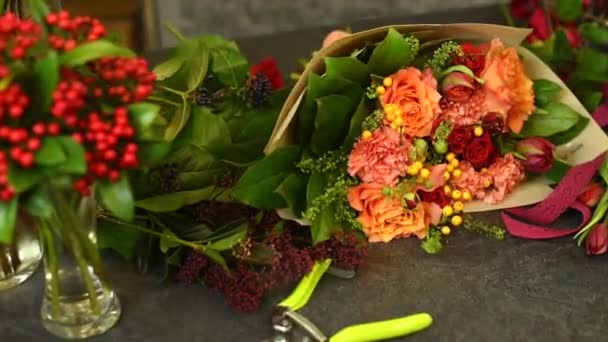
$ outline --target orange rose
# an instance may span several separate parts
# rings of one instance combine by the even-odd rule
[[[519,133],[528,117],[535,110],[534,103],[533,82],[526,76],[522,63],[515,48],[506,48],[499,39],[493,39],[486,58],[485,67],[480,76],[484,81],[484,91],[486,98],[487,111],[499,113],[505,117],[508,126],[514,133]]]
[[[404,208],[400,196],[387,196],[383,194],[383,185],[375,183],[364,183],[351,189],[348,195],[348,199],[351,207],[360,212],[359,220],[370,242],[388,242],[395,238],[415,235],[420,239],[425,237],[429,228],[430,222],[430,216],[427,215],[424,203],[419,203],[412,209]]]
[[[413,67],[407,67],[390,76],[392,83],[380,98],[380,100],[387,114],[387,124],[399,117],[402,119],[402,125],[404,133],[411,136],[422,137],[430,136],[433,121],[438,113],[440,112],[439,101],[441,97],[437,90],[437,82],[429,68],[423,72]]]

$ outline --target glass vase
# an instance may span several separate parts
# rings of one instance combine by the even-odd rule
[[[24,212],[20,211],[17,216],[15,224],[13,242],[8,244],[0,244],[0,291],[9,289],[22,283],[28,279],[37,269],[42,259],[42,250],[35,224],[32,218]]]
[[[46,251],[44,260],[46,285],[41,312],[43,325],[50,333],[65,339],[81,339],[102,334],[114,326],[120,317],[121,309],[118,297],[108,283],[104,281],[100,255],[96,245],[96,204],[93,196],[81,197],[73,193],[52,191],[50,196],[55,208],[55,214],[49,218],[41,221],[40,226]]]

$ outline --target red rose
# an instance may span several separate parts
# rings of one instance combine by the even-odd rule
[[[542,8],[538,7],[533,13],[529,20],[528,24],[533,30],[532,34],[536,39],[544,41],[548,39],[552,33],[550,25],[550,19],[546,12]]]
[[[418,195],[419,195],[422,202],[431,203],[435,203],[442,208],[449,204],[449,201],[442,187],[439,187],[434,190],[429,192],[421,190],[418,191]]]
[[[282,75],[278,67],[276,59],[269,57],[262,60],[258,63],[250,66],[249,72],[251,77],[255,76],[256,74],[260,73],[266,76],[269,80],[273,90],[280,89],[284,86],[284,80]]]
[[[464,152],[472,137],[472,132],[470,127],[459,126],[454,128],[453,128],[449,135],[447,139],[449,150],[455,153],[460,154]]]
[[[483,45],[481,46],[476,46],[469,43],[465,43],[461,45],[463,56],[459,56],[454,59],[454,63],[463,65],[469,68],[475,75],[479,76],[483,70],[485,66],[485,62],[486,54],[488,47]]]
[[[472,139],[466,147],[464,154],[465,159],[477,170],[489,166],[492,162],[495,156],[496,152],[494,145],[488,132],[484,132],[484,134],[480,137]]]
[[[466,86],[458,85],[459,86],[454,86],[448,89],[444,93],[444,95],[448,100],[456,102],[464,102],[468,101],[472,94],[475,89]]]

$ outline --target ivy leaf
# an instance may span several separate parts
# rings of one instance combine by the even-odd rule
[[[580,115],[563,103],[553,102],[546,106],[543,110],[537,110],[526,122],[522,130],[521,135],[528,137],[534,136],[547,137],[567,130],[573,127],[579,121]]]
[[[578,122],[568,130],[558,133],[547,138],[551,141],[551,142],[557,146],[566,144],[579,135],[587,126],[590,120],[588,118],[580,116]]]
[[[134,203],[133,194],[127,177],[123,176],[116,182],[104,181],[98,182],[98,192],[102,205],[115,216],[120,219],[129,222],[133,221],[134,213]]]
[[[248,223],[244,222],[246,223],[241,224],[233,234],[225,238],[216,241],[208,245],[206,248],[218,251],[223,251],[231,249],[242,241],[246,238],[247,234]]]
[[[128,111],[131,122],[138,133],[148,130],[152,126],[154,125],[159,115],[160,106],[151,103],[145,102],[139,102],[141,103],[132,104],[128,106]]]
[[[233,197],[243,203],[258,208],[284,208],[287,204],[281,195],[277,194],[275,191],[283,182],[288,175],[294,168],[294,163],[300,158],[300,149],[295,146],[287,146],[275,151],[263,159],[254,164],[246,170],[232,190]]]
[[[196,190],[195,190],[170,193],[139,200],[134,203],[136,207],[153,212],[172,212],[178,210],[183,207],[194,204],[204,200],[214,200],[218,201],[224,198],[217,198],[223,191],[214,186]]]
[[[603,45],[608,44],[608,28],[597,23],[592,23],[588,22],[580,25],[579,30],[584,39],[594,44]]]
[[[314,128],[317,111],[317,99],[329,95],[343,95],[348,97],[354,102],[359,101],[363,93],[362,88],[356,83],[343,78],[333,77],[326,76],[322,77],[315,74],[310,74],[306,93],[298,114],[298,134],[301,146],[306,146],[310,141]]]
[[[153,68],[153,72],[155,73],[156,77],[156,81],[161,81],[169,78],[176,74],[179,69],[181,68],[185,61],[185,59],[181,56],[175,56],[158,65]]]
[[[312,236],[313,244],[316,244],[330,239],[332,232],[337,228],[337,223],[335,218],[335,214],[332,207],[324,207],[320,212],[312,223],[311,228],[311,232]]]
[[[37,79],[38,94],[39,98],[34,103],[40,107],[40,111],[48,111],[52,100],[52,94],[56,87],[59,81],[59,60],[56,51],[49,51],[44,59],[38,59],[35,64],[34,69]]]
[[[353,57],[325,57],[324,60],[326,67],[326,75],[329,77],[334,77],[343,78],[357,83],[364,86],[369,82],[369,71],[366,64]]]
[[[97,236],[97,241],[99,249],[111,249],[117,252],[127,260],[133,260],[137,253],[138,244],[144,234],[134,229],[119,223],[112,222],[102,219],[98,219]]]
[[[412,50],[409,46],[405,38],[398,32],[394,29],[390,28],[385,38],[373,51],[368,63],[369,71],[373,74],[381,76],[387,76],[395,72],[404,66],[410,64],[414,57],[412,54]]]
[[[18,204],[18,197],[16,196],[11,200],[7,202],[0,201],[0,243],[10,244],[13,241],[14,229],[17,214]]]
[[[206,77],[209,65],[210,52],[207,46],[201,42],[199,42],[199,50],[197,54],[191,61],[192,65],[191,68],[191,72],[187,82],[187,92],[189,93],[195,91],[205,78]]]
[[[188,121],[190,117],[191,111],[190,104],[186,102],[187,101],[182,97],[182,103],[176,109],[165,131],[164,138],[167,141],[173,141],[178,135],[182,130]]]
[[[131,50],[127,48],[119,46],[106,40],[99,40],[97,41],[84,43],[73,49],[60,55],[60,59],[59,60],[61,65],[70,66],[80,66],[103,57],[134,57],[135,53]]]
[[[210,49],[211,61],[211,69],[213,72],[223,84],[231,87],[238,88],[245,80],[248,74],[248,63],[246,59],[240,51],[234,42],[225,40],[218,36],[208,36],[200,38]]]
[[[560,20],[567,22],[573,22],[577,20],[582,16],[583,12],[583,0],[556,0],[555,7],[556,13]]]
[[[349,130],[342,146],[346,151],[350,151],[355,143],[357,138],[361,135],[362,131],[362,125],[364,120],[370,113],[370,102],[365,95],[363,96],[351,119],[350,124]]]
[[[65,152],[61,142],[59,138],[55,137],[47,137],[42,140],[42,144],[39,150],[35,153],[35,157],[36,163],[40,165],[51,166],[57,165],[63,163],[67,160],[67,156]]]
[[[213,151],[221,150],[225,146],[231,143],[230,129],[229,129],[228,125],[221,116],[212,113],[209,108],[197,106],[192,109],[191,117],[189,125],[191,125],[191,132],[190,143],[199,146],[203,146],[208,148]]]
[[[356,104],[347,97],[342,95],[331,95],[317,99],[318,108],[318,112],[315,119],[315,125],[311,141],[311,151],[319,155],[331,150],[335,149],[343,143],[352,112]]]
[[[542,108],[554,99],[555,99],[562,89],[562,87],[556,83],[546,79],[539,79],[533,81],[533,87],[536,105]]]

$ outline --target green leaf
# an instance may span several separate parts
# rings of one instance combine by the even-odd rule
[[[169,143],[165,142],[139,142],[138,147],[137,156],[141,166],[146,167],[153,167],[158,165],[165,161],[165,159],[171,150],[173,146]]]
[[[223,251],[231,249],[242,241],[246,238],[247,234],[248,223],[244,222],[246,223],[241,224],[233,234],[225,238],[216,241],[208,245],[206,248],[218,251]]]
[[[39,92],[38,95],[39,97],[36,102],[39,107],[40,105],[41,111],[49,111],[52,98],[52,94],[56,87],[59,81],[59,60],[56,52],[51,50],[47,54],[45,58],[39,59],[35,62],[34,71],[37,77],[38,87]]]
[[[47,137],[42,140],[42,144],[40,149],[35,153],[36,164],[48,166],[54,166],[63,163],[67,160],[67,156],[63,147],[62,143],[59,138],[55,137]]]
[[[354,82],[342,78],[326,76],[322,77],[315,74],[310,74],[306,94],[298,113],[298,135],[301,145],[304,146],[310,142],[314,128],[317,111],[317,99],[325,96],[338,94],[347,96],[354,102],[359,101],[363,93],[362,88]]]
[[[552,81],[545,79],[538,79],[533,81],[533,87],[535,98],[535,102],[537,106],[542,108],[557,97],[563,88],[558,84]]]
[[[0,201],[0,243],[5,243],[7,244],[12,242],[18,207],[18,197],[15,196],[12,200],[8,202]]]
[[[99,219],[97,229],[97,244],[100,249],[111,249],[117,252],[127,260],[133,260],[137,253],[138,244],[143,235],[140,231],[134,229],[122,224],[108,221],[103,219]]]
[[[385,38],[374,50],[368,62],[369,70],[372,74],[383,76],[388,76],[403,67],[410,64],[414,57],[410,48],[405,38],[398,32],[394,29],[390,28]]]
[[[221,253],[215,250],[207,248],[205,248],[202,252],[212,260],[218,264],[225,270],[229,273],[229,270],[225,260],[221,254]]]
[[[127,48],[116,45],[115,44],[105,40],[99,40],[97,41],[84,43],[73,49],[61,55],[59,60],[61,65],[72,66],[78,66],[83,65],[91,61],[96,60],[102,57],[134,57],[135,53]]]
[[[335,77],[347,79],[363,86],[367,85],[370,81],[368,68],[366,64],[353,57],[325,57],[324,59],[326,67],[326,73],[328,77]]]
[[[604,98],[603,92],[599,91],[584,91],[576,94],[581,101],[584,106],[590,113],[594,112],[597,108],[602,102]]]
[[[52,202],[47,193],[40,186],[31,191],[23,199],[23,205],[32,216],[43,218],[47,218],[51,217],[54,211],[54,207]]]
[[[608,184],[608,158],[605,158],[605,159],[602,164],[602,165],[599,170],[600,175],[605,183]]]
[[[145,102],[139,102],[128,106],[128,110],[131,121],[132,124],[138,133],[138,137],[140,132],[148,130],[152,125],[154,125],[159,115],[160,106],[151,103]]]
[[[576,124],[566,131],[561,132],[551,136],[547,138],[557,146],[566,144],[579,135],[587,126],[590,120],[588,118],[580,116],[579,120]]]
[[[603,45],[608,44],[608,28],[597,23],[593,22],[587,22],[579,25],[579,31],[585,40],[593,44]]]
[[[87,172],[87,167],[84,147],[80,144],[70,137],[64,136],[60,136],[55,138],[60,143],[66,157],[66,160],[57,167],[58,170],[62,172],[74,174],[83,174]]]
[[[155,73],[157,81],[161,81],[169,78],[176,74],[177,71],[181,68],[185,61],[185,59],[181,56],[176,56],[169,59],[158,65],[153,68],[153,72]]]
[[[49,8],[45,1],[41,0],[28,0],[29,9],[31,14],[35,21],[45,27],[45,19],[46,15],[50,13],[50,9]]]
[[[236,199],[245,204],[258,208],[284,208],[287,204],[281,195],[278,194],[274,191],[282,184],[285,179],[294,168],[294,163],[300,158],[300,149],[295,146],[287,146],[275,151],[263,159],[257,162],[247,169],[241,177],[233,189],[232,194]]]
[[[555,33],[555,39],[553,47],[553,55],[552,59],[553,63],[571,63],[574,59],[574,51],[570,43],[564,30],[558,29]]]
[[[211,62],[211,70],[218,78],[221,83],[228,86],[236,88],[240,87],[244,82],[248,75],[248,63],[246,59],[238,49],[232,42],[218,40],[211,40],[207,37],[204,43],[210,48]]]
[[[608,55],[595,49],[583,47],[578,50],[577,55],[577,66],[574,70],[574,79],[581,81],[585,81],[604,82],[608,80]]]
[[[164,138],[167,141],[173,141],[183,129],[191,115],[191,108],[189,102],[188,104],[184,98],[182,104],[177,107],[171,119],[169,124],[166,128]]]
[[[187,81],[187,92],[192,92],[197,90],[198,86],[202,83],[206,76],[208,71],[210,54],[208,47],[203,43],[199,41],[199,50],[197,55],[195,55],[191,61],[192,65],[190,74]]]
[[[218,168],[203,170],[204,171],[185,172],[181,172],[177,174],[176,178],[178,182],[180,190],[193,190],[203,188],[212,185],[222,176],[226,174],[226,167],[218,167]]]
[[[321,211],[317,216],[315,220],[312,222],[311,229],[313,244],[316,244],[330,239],[333,231],[337,228],[337,224],[335,216],[334,209],[330,207],[324,207]]]
[[[42,180],[43,176],[39,169],[22,169],[15,166],[10,166],[8,174],[8,181],[14,189],[18,193],[24,192],[36,185]]]
[[[180,244],[175,241],[176,236],[174,233],[167,229],[163,230],[162,235],[159,242],[159,247],[162,253],[166,254],[170,249],[180,246],[178,245]]]
[[[441,235],[437,233],[429,233],[431,234],[427,234],[427,238],[421,243],[421,248],[423,248],[427,253],[431,254],[435,254],[441,251],[442,249]]]
[[[221,116],[212,113],[209,108],[197,106],[192,109],[191,117],[189,125],[191,125],[191,132],[190,143],[194,144],[194,145],[206,147],[213,151],[219,150],[225,146],[231,143],[230,129],[229,129],[228,125]]]
[[[282,196],[288,206],[297,217],[301,217],[306,208],[306,202],[304,194],[306,193],[307,181],[307,176],[295,173],[292,173],[288,175],[277,189],[276,192]]]
[[[201,147],[189,144],[182,147],[173,152],[166,161],[169,164],[176,164],[177,169],[182,172],[201,171],[209,169],[217,168],[219,164],[217,159],[206,149]]]
[[[120,219],[129,222],[133,220],[134,214],[134,200],[128,178],[124,176],[115,182],[104,181],[98,182],[97,186],[98,192],[102,205],[115,216]]]
[[[170,193],[139,200],[134,203],[136,207],[153,212],[170,212],[178,210],[183,207],[194,204],[204,200],[218,200],[217,196],[221,195],[222,189],[212,186],[206,188],[195,190]]]
[[[555,7],[556,13],[559,19],[565,22],[573,22],[577,20],[582,16],[583,12],[583,0],[556,0]]]
[[[534,136],[547,137],[567,130],[573,127],[579,121],[580,115],[563,103],[553,102],[544,107],[544,111],[538,111],[529,117],[524,126],[521,135],[528,137]]]
[[[338,148],[343,142],[346,134],[353,108],[356,104],[351,101],[348,97],[341,95],[331,95],[317,99],[318,108],[318,112],[315,119],[315,126],[311,141],[311,151],[319,155],[331,150]]]
[[[349,130],[342,146],[346,151],[350,151],[357,139],[362,133],[362,125],[364,120],[370,113],[371,108],[370,102],[366,96],[363,96],[351,119],[350,124]]]
[[[569,170],[571,167],[570,165],[566,163],[559,160],[554,160],[553,163],[552,169],[548,172],[544,174],[544,177],[551,181],[555,184],[558,184],[563,178]]]
[[[306,201],[307,207],[311,207],[315,199],[320,196],[324,194],[326,189],[328,186],[328,182],[327,175],[316,172],[313,172],[310,176],[307,184],[306,191]]]

